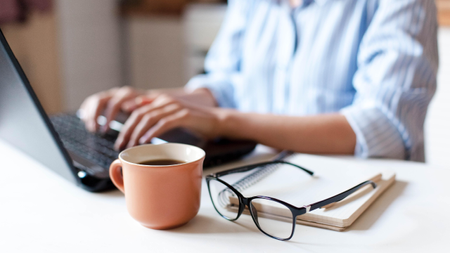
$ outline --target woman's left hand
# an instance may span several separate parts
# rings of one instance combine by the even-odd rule
[[[224,116],[225,110],[213,107],[205,107],[192,104],[192,102],[185,101],[181,98],[175,98],[166,94],[162,94],[157,97],[150,103],[134,110],[124,125],[115,143],[115,148],[119,150],[141,144],[150,142],[151,139],[171,129],[179,127],[184,127],[194,131],[208,138],[213,138],[219,136],[220,132],[220,123]]]

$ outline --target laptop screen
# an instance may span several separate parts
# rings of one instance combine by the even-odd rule
[[[70,163],[71,161],[65,151],[61,148],[61,144],[58,144],[58,140],[49,120],[31,87],[23,71],[14,56],[3,34],[0,29],[0,138],[11,144],[70,181],[75,182],[75,178]]]

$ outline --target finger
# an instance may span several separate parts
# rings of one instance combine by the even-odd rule
[[[86,128],[90,131],[95,132],[97,124],[97,119],[99,115],[104,108],[105,104],[112,96],[116,92],[117,88],[114,88],[107,91],[100,92],[96,94],[92,95],[85,99],[80,107],[81,113],[81,118],[85,124]]]
[[[79,110],[80,114],[80,118],[86,125],[87,121],[87,105],[88,107],[87,103],[89,102],[85,101],[84,101],[80,107]]]
[[[86,125],[88,131],[93,132],[95,131],[95,125],[93,124],[93,120],[95,113],[97,107],[98,107],[97,103],[99,98],[92,98],[86,110],[86,119],[85,117]]]
[[[94,101],[95,102],[93,97],[89,97],[84,101],[80,107],[81,116],[81,120],[84,122],[85,126],[88,131],[94,131],[93,127],[91,125],[91,116],[92,118],[94,113],[93,110],[95,110],[95,106],[93,106]]]
[[[135,114],[137,118],[132,118],[127,121],[121,131],[121,134],[116,142],[118,148],[124,148],[125,144],[129,142],[131,135],[136,127],[139,121],[142,119],[143,115],[149,112],[158,110],[166,107],[170,108],[170,105],[176,105],[177,107],[181,107],[177,101],[168,96],[162,95],[157,98],[153,103],[143,106],[135,110],[131,115]]]
[[[106,122],[102,129],[103,132],[105,132],[109,129],[109,125],[112,120],[114,120],[122,105],[125,101],[130,100],[130,98],[134,96],[134,93],[130,90],[126,90],[126,91],[118,93],[109,100],[106,106],[105,111]]]
[[[116,150],[120,150],[123,149],[128,142],[132,133],[144,115],[150,110],[149,105],[140,108],[134,111],[126,121],[122,128],[116,141],[114,146]]]
[[[171,104],[161,109],[155,110],[153,110],[149,112],[145,115],[143,117],[139,124],[137,125],[132,134],[128,143],[127,147],[131,147],[137,145],[140,138],[152,127],[160,120],[179,111],[182,108],[177,104]]]
[[[162,108],[168,105],[178,103],[180,103],[172,97],[165,94],[163,94],[158,96],[151,102],[153,110],[154,109],[157,109]]]
[[[93,125],[94,131],[98,131],[99,129],[99,125],[97,121],[99,116],[101,115],[105,108],[107,104],[111,97],[112,96],[105,96],[101,98],[100,99],[96,105],[95,109],[91,111],[95,112],[94,113],[90,120],[91,120],[91,124]]]
[[[158,117],[158,116],[152,113],[150,113],[145,115],[136,127],[130,137],[130,140],[128,141],[127,148],[137,145],[137,143],[136,139],[140,137],[157,122],[156,117]]]
[[[125,123],[116,141],[115,145],[115,149],[118,150],[125,148],[125,145],[129,142],[131,135],[139,122],[146,113],[153,110],[157,110],[165,106],[172,104],[177,104],[177,101],[168,96],[161,95],[152,103],[141,107],[137,109],[132,113],[130,117]]]
[[[131,112],[136,109],[142,106],[152,103],[154,100],[155,99],[147,96],[140,96],[133,99],[132,99],[125,101],[122,105],[121,109],[126,112]]]
[[[121,108],[123,111],[128,112],[128,113],[133,111],[139,107],[137,102],[135,100],[131,99],[126,101],[122,104]]]
[[[184,126],[184,124],[189,117],[190,114],[188,109],[182,109],[176,113],[166,117],[162,119],[145,133],[139,140],[139,143],[142,144],[150,142],[151,139],[160,135],[174,128]]]
[[[87,122],[88,130],[92,132],[94,132],[98,130],[98,126],[97,119],[103,110],[105,106],[107,101],[109,100],[109,96],[99,96],[95,98],[94,97],[90,105],[88,109],[87,107],[88,115]]]

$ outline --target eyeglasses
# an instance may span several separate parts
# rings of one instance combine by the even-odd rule
[[[275,239],[284,241],[291,239],[294,234],[297,216],[302,215],[309,212],[326,206],[332,203],[339,202],[359,189],[369,184],[376,189],[376,184],[372,181],[368,180],[357,185],[350,189],[324,200],[300,207],[297,207],[278,199],[266,196],[256,196],[245,198],[237,189],[236,184],[231,185],[220,178],[227,175],[245,172],[258,168],[265,169],[269,166],[273,168],[282,165],[286,165],[295,167],[307,173],[312,176],[313,172],[298,165],[288,162],[279,160],[240,167],[206,176],[206,180],[211,200],[216,211],[224,218],[230,221],[235,221],[240,217],[246,207],[247,207],[254,222],[260,231],[266,235]],[[288,218],[289,222],[278,222],[275,226],[270,219],[266,219],[271,208],[275,208],[283,213]]]

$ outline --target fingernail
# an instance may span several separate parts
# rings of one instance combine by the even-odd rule
[[[141,137],[139,140],[139,144],[143,144],[146,143],[147,138],[144,136],[145,137]]]

